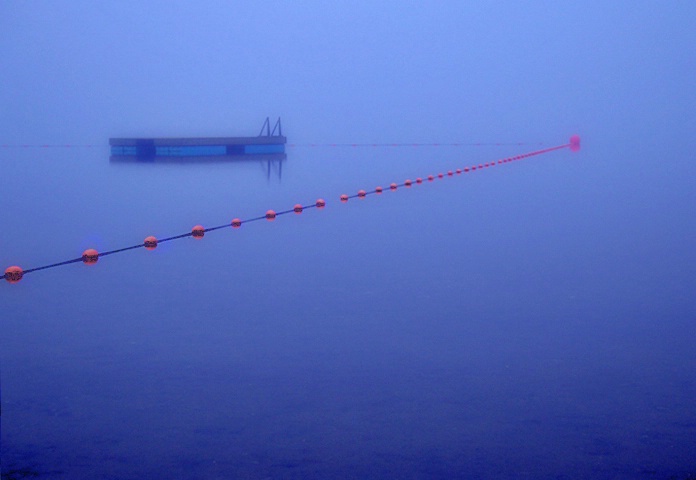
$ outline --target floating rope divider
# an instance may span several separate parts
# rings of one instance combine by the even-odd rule
[[[265,215],[244,220],[235,217],[230,223],[207,228],[200,225],[194,226],[190,232],[161,239],[151,236],[146,237],[143,243],[100,253],[93,249],[84,250],[82,256],[73,259],[25,270],[16,265],[8,267],[2,277],[9,283],[18,283],[26,274],[70,264],[82,262],[88,265],[95,265],[99,258],[122,252],[143,248],[147,250],[153,250],[161,243],[189,237],[199,240],[203,238],[205,233],[230,227],[235,228],[240,228],[242,224],[263,220],[274,221],[278,216],[292,213],[301,214],[304,210],[312,208],[323,209],[327,202],[320,198],[314,204],[306,205],[297,204],[291,209],[280,211],[268,210]],[[456,169],[435,175],[431,174],[426,177],[429,182],[440,179],[508,163],[539,155],[568,147],[573,152],[580,150],[580,137],[574,134],[570,139],[569,143],[490,162]],[[383,186],[378,186],[371,190],[360,190],[353,195],[341,194],[339,200],[344,203],[353,198],[365,199],[368,195],[381,195],[384,191]],[[423,178],[419,177],[414,181],[408,179],[401,183],[392,183],[388,186],[390,191],[395,191],[403,187],[409,188],[414,185],[420,185],[424,183]],[[389,144],[369,144],[376,146],[383,146]],[[400,146],[406,144],[391,144],[391,146]],[[363,146],[358,143],[353,146]]]

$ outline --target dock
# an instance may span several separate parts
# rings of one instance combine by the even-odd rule
[[[259,135],[247,137],[207,137],[195,138],[187,137],[137,138],[109,138],[112,160],[142,160],[146,161],[206,157],[215,157],[219,159],[228,157],[256,159],[269,156],[276,157],[285,156],[286,137],[282,135],[281,123],[279,117],[272,130],[267,117]]]

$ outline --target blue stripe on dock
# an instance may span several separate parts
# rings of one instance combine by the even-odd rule
[[[111,154],[114,155],[133,156],[137,155],[137,146],[111,146]]]
[[[195,145],[173,146],[156,146],[148,144],[124,146],[111,146],[111,155],[116,156],[134,156],[150,158],[155,157],[185,157],[208,156],[275,154],[285,153],[285,145],[281,144],[275,144],[263,145],[259,144],[253,145]]]
[[[244,154],[266,154],[285,153],[285,146],[281,144],[269,145],[246,145],[244,149]]]
[[[226,146],[156,146],[156,156],[207,156],[226,155],[227,151]]]

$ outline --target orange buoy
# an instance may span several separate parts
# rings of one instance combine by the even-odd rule
[[[237,218],[235,218],[231,221],[231,225],[233,228],[237,228],[241,227],[242,222],[241,219]]]
[[[193,238],[199,240],[203,238],[205,233],[205,231],[204,227],[200,225],[195,225],[192,230],[192,234]]]
[[[449,176],[453,176],[453,172],[451,170],[447,172],[448,177]]]
[[[272,221],[276,218],[276,214],[275,211],[271,210],[268,210],[265,215],[265,216],[268,221]]]
[[[417,185],[418,184],[422,184],[423,181],[422,178],[418,177],[416,180]]]
[[[432,181],[434,180],[434,176],[432,175],[430,175],[426,178],[428,178],[428,181]]]
[[[24,273],[22,269],[18,266],[9,266],[5,271],[5,278],[7,282],[11,283],[15,283],[19,282],[22,278]]]
[[[438,178],[442,179],[444,177],[443,173],[438,173]]]
[[[348,195],[344,194],[343,193],[340,197],[340,201],[344,203],[348,201]]]
[[[391,183],[390,186],[390,188],[392,191],[397,189],[397,184],[395,183]]]
[[[470,167],[465,167],[464,170],[465,174],[467,171],[468,173],[470,169],[468,168]]]
[[[412,181],[410,179],[406,179],[408,180],[405,180],[404,185],[407,187],[411,187],[412,185]]]
[[[457,170],[456,168],[456,173],[459,174],[463,173],[462,172],[462,170],[458,168]]]
[[[82,260],[85,264],[89,265],[93,265],[97,263],[99,256],[97,250],[93,249],[88,249],[83,252],[82,256]]]
[[[295,206],[294,204],[293,211],[297,214],[301,214],[303,210],[303,209],[302,205],[298,204],[296,204]]]
[[[144,239],[144,248],[148,250],[154,250],[157,246],[158,242],[155,236],[149,236]]]
[[[381,186],[377,186],[375,189],[375,193],[380,194],[383,192],[383,188]]]
[[[362,199],[365,198],[366,194],[366,191],[364,190],[359,190],[357,193],[358,197]]]
[[[324,208],[326,203],[325,200],[320,198],[316,202],[316,206],[319,210],[320,209]]]

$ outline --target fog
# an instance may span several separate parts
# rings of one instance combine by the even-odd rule
[[[579,2],[487,2],[112,2],[4,2],[0,7],[0,226],[0,266],[38,267],[79,257],[85,249],[112,250],[190,231],[194,225],[215,226],[326,199],[327,207],[209,232],[201,242],[188,238],[100,258],[95,266],[74,264],[28,273],[20,282],[0,284],[0,368],[2,412],[2,478],[362,478],[689,478],[696,473],[696,380],[695,169],[690,139],[696,125],[696,7],[690,2]],[[288,159],[271,165],[255,160],[174,163],[110,162],[109,137],[255,136],[266,118],[281,118]],[[564,149],[341,204],[338,196],[568,143],[574,133],[583,138],[580,152]]]

